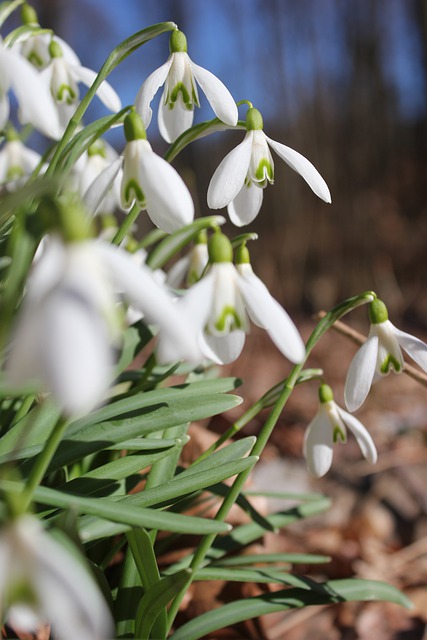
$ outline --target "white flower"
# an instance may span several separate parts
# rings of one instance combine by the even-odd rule
[[[41,160],[41,155],[27,147],[18,139],[13,139],[6,142],[0,152],[0,184],[6,183],[10,189],[15,189],[24,179],[29,177]]]
[[[243,141],[224,158],[217,168],[209,184],[207,198],[208,206],[213,209],[218,209],[227,206],[231,221],[238,226],[249,224],[257,215],[261,207],[263,196],[263,189],[270,183],[274,182],[274,165],[269,146],[293,169],[303,177],[315,194],[328,203],[331,202],[330,192],[324,180],[316,169],[304,156],[292,149],[266,136],[262,129],[262,118],[258,110],[250,108],[247,115],[247,124],[248,130]]]
[[[159,130],[163,138],[170,143],[174,141],[186,130],[192,126],[194,111],[194,107],[199,105],[199,101],[196,81],[205,94],[217,117],[226,124],[233,126],[237,124],[238,114],[237,107],[230,93],[221,81],[210,72],[194,63],[187,54],[187,45],[185,36],[180,30],[172,32],[170,42],[171,54],[166,63],[153,72],[142,85],[135,99],[135,107],[142,117],[145,127],[149,125],[152,115],[150,104],[159,87],[165,85],[163,95],[159,106],[158,119]]]
[[[331,466],[333,454],[333,445],[339,441],[346,443],[346,427],[352,432],[355,437],[364,457],[373,465],[377,459],[377,453],[373,440],[364,426],[352,415],[343,410],[334,402],[332,391],[328,385],[321,385],[319,390],[320,406],[316,415],[307,428],[304,439],[303,452],[309,472],[316,477],[324,476]]]
[[[71,57],[69,48],[65,56],[63,49],[58,39],[52,39],[49,45],[49,52],[51,56],[50,64],[41,71],[40,76],[49,88],[56,104],[63,127],[65,127],[80,101],[78,84],[82,83],[89,88],[97,76],[97,72],[82,66],[77,56]],[[121,100],[115,91],[108,82],[104,80],[96,91],[98,97],[108,109],[114,112],[120,111],[121,106]]]
[[[396,328],[388,319],[387,309],[382,301],[374,300],[370,305],[371,326],[367,340],[357,352],[350,365],[347,375],[344,394],[347,408],[351,411],[357,410],[364,402],[374,381],[382,376],[386,376],[393,369],[395,373],[402,373],[404,363],[402,349],[427,373],[427,345],[417,338]]]
[[[231,363],[241,354],[249,327],[249,316],[255,324],[265,329],[279,350],[292,362],[301,362],[305,356],[305,346],[296,327],[286,312],[271,295],[265,285],[253,272],[250,264],[240,264],[237,269],[229,260],[214,261],[212,257],[216,251],[212,249],[212,243],[218,240],[222,243],[225,236],[217,233],[210,239],[209,250],[212,263],[206,275],[185,293],[178,304],[183,305],[194,325],[194,330],[207,342],[207,348],[202,345],[207,356],[221,363]]]
[[[45,531],[39,521],[34,516],[24,515],[8,524],[0,530],[0,616],[7,619],[22,631],[36,631],[35,627],[45,623],[50,623],[57,640],[108,640],[113,635],[113,623],[111,614],[94,580],[79,559]]]
[[[99,139],[81,155],[73,167],[73,176],[75,179],[75,187],[84,201],[88,190],[92,184],[104,170],[106,170],[119,156],[112,146]],[[121,174],[119,173],[102,199],[97,206],[96,213],[103,214],[111,214],[121,208],[120,189]],[[87,207],[92,210],[90,206]]]
[[[120,337],[122,315],[116,303],[119,297],[125,297],[128,303],[143,313],[148,322],[159,328],[162,362],[183,359],[199,363],[202,357],[193,335],[184,316],[174,303],[169,293],[157,282],[147,266],[135,264],[131,256],[123,250],[100,241],[80,241],[66,245],[57,238],[52,238],[36,264],[28,283],[26,295],[10,349],[7,368],[12,384],[22,385],[29,381],[43,381],[46,391],[52,391],[59,405],[66,415],[77,415],[86,413],[103,401],[114,375],[114,348]]]
[[[166,280],[167,285],[175,289],[180,287],[184,283],[188,286],[192,285],[200,279],[208,263],[208,249],[207,242],[196,242],[188,254],[180,259],[172,266],[167,275]]]
[[[22,123],[29,123],[46,136],[56,139],[60,137],[61,131],[57,110],[50,94],[39,74],[29,62],[15,50],[6,49],[0,40],[0,130],[4,128],[9,118],[10,108],[8,93],[9,89],[14,90],[19,106],[19,118]]]
[[[165,160],[153,152],[150,144],[145,138],[145,131],[135,131],[143,126],[140,116],[135,112],[131,112],[125,119],[125,130],[128,141],[125,147],[124,155],[113,162],[104,170],[92,184],[87,191],[84,198],[89,209],[94,212],[123,168],[121,184],[121,204],[124,209],[129,209],[135,201],[142,209],[146,209],[151,220],[159,228],[169,233],[179,230],[182,226],[191,223],[194,217],[194,205],[189,191],[184,182],[175,169]]]

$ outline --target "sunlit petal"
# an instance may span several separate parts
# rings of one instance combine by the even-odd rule
[[[258,214],[262,204],[263,198],[263,189],[252,183],[250,185],[244,184],[243,185],[240,191],[236,196],[229,204],[227,209],[231,222],[237,226],[243,226],[248,224],[253,221]]]
[[[314,192],[317,195],[326,202],[331,203],[331,198],[329,188],[324,180],[312,163],[301,154],[291,148],[286,146],[267,137],[267,141],[277,154],[293,169],[302,176]]]
[[[370,390],[375,371],[378,349],[378,337],[372,334],[360,348],[355,355],[350,365],[347,375],[344,392],[346,407],[352,412],[358,409],[364,402]]]
[[[104,80],[96,91],[96,93],[99,98],[107,108],[114,112],[121,110],[121,101],[117,93],[108,82]],[[69,65],[69,69],[76,81],[83,83],[85,86],[90,87],[93,83],[98,74],[94,71],[86,67],[80,66]]]
[[[181,134],[192,126],[194,115],[194,109],[189,109],[183,105],[181,101],[176,101],[172,108],[167,104],[165,103],[164,94],[159,105],[158,118],[158,124],[160,133],[166,142],[171,143],[175,141]]]
[[[295,325],[287,313],[276,300],[272,297],[267,288],[264,284],[254,273],[238,277],[238,285],[249,313],[256,323],[265,329],[276,346],[288,359],[295,363],[303,361],[306,352],[304,344],[300,335]]]
[[[342,420],[354,435],[358,443],[363,455],[368,462],[372,464],[375,464],[377,460],[377,451],[373,440],[369,433],[362,423],[354,416],[337,406],[337,410]]]
[[[165,160],[153,152],[141,153],[140,160],[140,178],[141,186],[146,197],[146,208],[149,215],[154,224],[166,232],[171,233],[192,222],[194,215],[194,205],[189,191],[182,179],[174,168]]]
[[[393,326],[394,332],[399,344],[408,354],[423,370],[427,372],[427,345],[422,341],[416,337],[402,331]]]
[[[228,90],[225,86],[214,74],[190,61],[190,66],[196,80],[205,94],[213,110],[218,118],[227,124],[234,126],[237,124],[238,116],[238,112],[236,104],[233,98]]]
[[[223,208],[229,204],[239,193],[244,183],[250,163],[251,155],[253,132],[249,131],[245,136],[244,140],[236,147],[226,155],[217,168],[210,182],[207,195],[208,206],[213,209]]]
[[[117,177],[123,165],[123,157],[118,157],[102,171],[85,192],[83,199],[88,209],[91,213],[95,214]]]
[[[205,333],[204,338],[208,346],[214,353],[216,357],[216,362],[222,364],[228,364],[234,362],[240,355],[244,346],[246,338],[246,333],[241,330],[234,330],[222,336],[213,335]]]
[[[163,85],[165,81],[172,63],[172,58],[169,58],[167,62],[154,71],[144,82],[140,88],[135,99],[135,109],[140,115],[146,128],[149,126],[152,116],[152,111],[150,104],[159,87]]]
[[[304,438],[303,452],[306,460],[308,469],[311,475],[318,478],[326,474],[332,464],[333,454],[333,432],[329,418],[321,406],[313,421],[308,425]]]

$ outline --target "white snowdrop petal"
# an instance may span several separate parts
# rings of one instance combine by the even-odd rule
[[[345,402],[348,410],[352,412],[358,409],[364,402],[369,392],[374,376],[378,351],[378,337],[372,334],[360,348],[355,355],[350,365],[347,375],[344,392]]]
[[[42,77],[27,60],[23,58],[15,52],[3,50],[0,55],[0,62],[7,64],[10,83],[17,97],[19,104],[20,118],[25,123],[29,122],[44,134],[54,139],[58,139],[61,135],[61,129],[56,108],[47,85],[43,82]],[[35,95],[38,99],[33,99]]]
[[[267,141],[277,154],[293,169],[302,176],[314,192],[318,196],[327,203],[331,203],[331,198],[329,189],[325,181],[312,163],[301,154],[291,148],[286,146],[267,137]]]
[[[320,409],[312,421],[307,427],[304,438],[303,451],[310,474],[317,478],[319,478],[326,474],[332,464],[333,454],[333,433],[329,419],[325,412]]]
[[[140,154],[140,180],[142,189],[146,197],[146,210],[154,224],[166,232],[171,233],[192,222],[194,217],[194,205],[189,191],[184,182],[175,169],[165,160],[153,152],[148,152]]]
[[[0,98],[0,130],[3,130],[7,123],[9,119],[10,109],[10,105],[9,100],[7,95],[1,95]]]
[[[241,330],[234,330],[222,336],[218,336],[205,333],[204,338],[210,350],[212,350],[216,357],[215,362],[222,364],[229,364],[235,361],[240,355],[244,346],[246,338],[246,333]],[[205,356],[209,357],[209,352],[206,352]]]
[[[276,300],[272,297],[267,288],[264,284],[254,273],[243,276],[238,275],[238,285],[243,297],[249,313],[256,323],[265,329],[276,346],[288,359],[295,363],[303,361],[306,352],[304,343],[295,325],[287,313]]]
[[[144,82],[140,88],[135,99],[135,109],[140,115],[146,128],[149,126],[152,116],[152,111],[150,104],[159,87],[164,84],[172,63],[172,58],[170,57],[167,62],[153,72]]]
[[[371,464],[375,464],[377,460],[377,451],[373,440],[369,433],[362,423],[354,416],[337,406],[337,410],[341,418],[347,427],[348,427],[355,437],[365,459]]]
[[[194,115],[194,109],[189,109],[182,105],[181,101],[177,101],[171,109],[168,104],[165,104],[164,95],[163,95],[159,106],[158,117],[158,126],[161,135],[166,142],[171,143],[175,141],[181,134],[192,126]]]
[[[113,363],[106,328],[96,310],[90,307],[90,302],[82,297],[78,291],[69,291],[65,288],[49,296],[40,311],[44,320],[43,348],[41,352],[41,365],[44,376],[65,414],[72,416],[87,413],[102,401],[111,381]]]
[[[399,344],[408,354],[423,370],[427,372],[427,345],[421,340],[407,333],[400,330],[393,326],[394,332]]]
[[[178,260],[168,271],[166,279],[166,283],[169,287],[177,289],[181,286],[185,279],[190,262],[190,255],[186,255]]]
[[[96,91],[96,94],[106,107],[115,113],[121,109],[121,101],[117,93],[105,79]],[[85,86],[90,87],[93,83],[98,74],[98,73],[91,69],[81,66],[69,65],[69,68],[75,80],[84,84]]]
[[[119,157],[109,164],[98,176],[87,189],[83,197],[86,206],[91,213],[95,214],[103,201],[109,190],[118,176],[123,164],[123,157]]]
[[[207,198],[208,206],[213,209],[218,209],[227,206],[239,193],[244,183],[250,163],[251,155],[253,132],[248,132],[242,142],[225,156],[217,168],[211,179],[208,189]]]
[[[260,211],[263,199],[263,189],[258,187],[252,183],[248,186],[244,183],[240,191],[233,200],[229,203],[227,208],[230,219],[233,224],[239,227],[246,225],[253,221]]]
[[[198,83],[205,94],[213,110],[218,118],[227,124],[234,126],[237,124],[238,116],[238,110],[235,101],[227,88],[216,76],[209,71],[201,67],[190,60],[189,63],[195,79]]]

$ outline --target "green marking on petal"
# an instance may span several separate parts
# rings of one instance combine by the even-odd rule
[[[192,91],[192,95],[191,97],[183,82],[179,82],[174,88],[168,97],[167,102],[169,109],[173,109],[181,93],[183,103],[188,110],[193,110],[195,101],[196,103],[194,88]]]
[[[243,324],[242,320],[237,313],[235,308],[230,306],[225,306],[221,314],[217,319],[214,325],[216,329],[220,332],[226,332],[227,326],[229,331],[243,328]],[[228,322],[230,318],[231,320],[229,327]]]
[[[66,84],[62,84],[57,91],[56,98],[58,102],[65,102],[70,105],[76,101],[77,97],[76,93],[71,86]]]
[[[11,165],[7,171],[6,178],[6,180],[15,180],[20,178],[24,176],[25,175],[23,170],[21,166],[17,165],[13,165],[12,167]]]
[[[399,361],[392,355],[388,354],[386,358],[381,365],[380,371],[382,375],[387,375],[392,368],[396,373],[400,373],[402,371],[402,367]]]
[[[42,69],[44,66],[44,61],[33,49],[27,56],[28,61],[34,66],[39,69]]]
[[[134,198],[136,199],[139,205],[144,208],[146,203],[145,196],[138,182],[134,179],[130,179],[127,183],[124,190],[125,202],[126,205],[130,205]]]
[[[255,172],[255,176],[258,181],[260,186],[264,187],[267,185],[267,181],[273,184],[274,178],[274,170],[267,158],[263,158],[260,162]]]
[[[345,432],[337,425],[334,426],[333,438],[333,442],[336,443],[340,441],[342,442],[340,443],[345,443],[347,439],[346,436]]]

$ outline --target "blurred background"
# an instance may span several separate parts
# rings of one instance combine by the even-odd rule
[[[259,232],[260,238],[251,248],[258,274],[266,280],[275,295],[292,311],[310,313],[366,289],[375,289],[387,302],[394,316],[427,331],[426,260],[427,232],[427,91],[427,4],[425,0],[225,0],[109,0],[39,0],[34,2],[42,25],[53,29],[76,49],[84,65],[98,70],[113,47],[132,33],[158,21],[173,20],[187,34],[190,56],[222,79],[236,100],[249,99],[263,114],[266,134],[309,157],[325,178],[332,192],[332,206],[317,199],[302,179],[276,157],[276,182],[265,190],[263,209],[249,230]],[[188,148],[176,162],[193,193],[199,215],[207,215],[206,190],[214,170],[225,153],[241,141],[241,132],[218,133]],[[131,104],[142,81],[168,57],[168,35],[163,35],[134,53],[109,78],[125,104]],[[147,134],[159,153],[167,148],[159,137],[154,117]],[[202,95],[202,108],[196,112],[195,122],[213,117]],[[109,139],[121,151],[124,141],[120,130]],[[96,104],[91,116],[102,115],[101,107]]]

